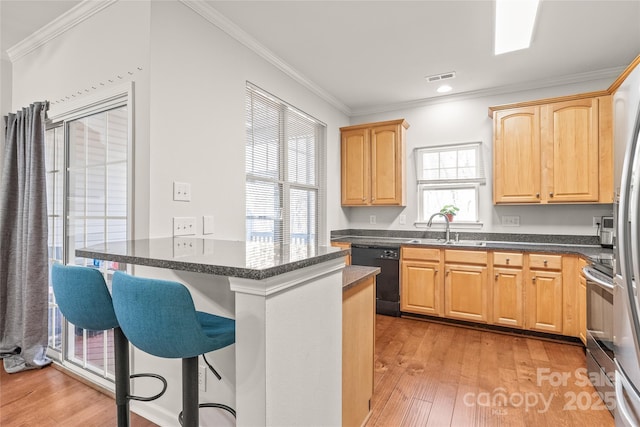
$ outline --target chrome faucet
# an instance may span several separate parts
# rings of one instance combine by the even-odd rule
[[[450,241],[450,222],[448,218],[445,214],[438,212],[436,212],[430,217],[427,223],[427,227],[431,227],[433,222],[433,218],[437,216],[442,216],[445,220],[445,244],[448,244]]]

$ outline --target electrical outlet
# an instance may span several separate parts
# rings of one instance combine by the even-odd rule
[[[199,391],[206,391],[206,375],[207,367],[205,366],[199,366],[198,373],[198,379]]]
[[[594,216],[593,219],[593,225],[591,225],[595,228],[599,227],[599,223],[601,222],[601,217],[597,216]]]
[[[176,236],[192,235],[196,234],[196,217],[173,217],[173,235]]]
[[[191,201],[191,187],[190,183],[174,182],[173,185],[173,201]]]
[[[502,215],[501,221],[503,226],[520,226],[520,217],[518,216],[508,216],[504,215],[503,217]]]
[[[406,214],[401,214],[399,217],[399,225],[406,225]]]
[[[370,224],[376,224],[376,216],[374,215],[370,215]]]

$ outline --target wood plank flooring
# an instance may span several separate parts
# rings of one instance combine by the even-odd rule
[[[430,426],[444,427],[499,426],[554,427],[558,426],[603,427],[614,426],[613,418],[604,408],[590,383],[584,384],[576,369],[586,367],[583,349],[577,346],[476,330],[417,320],[376,316],[375,388],[371,415],[365,427]],[[50,366],[43,369],[8,375],[0,367],[0,426],[20,427],[25,426],[116,426],[114,400]],[[132,413],[132,425],[136,427],[154,427],[152,423]],[[558,380],[564,373],[566,381]]]
[[[9,375],[0,366],[0,427],[31,427],[35,426],[52,427],[62,426],[67,427],[85,426],[100,427],[112,427],[117,425],[115,400],[89,386],[50,366],[39,370],[32,370]],[[154,424],[131,412],[131,427],[154,427]]]
[[[586,365],[584,351],[580,346],[477,330],[418,320],[376,316],[375,384],[371,415],[365,427],[418,426],[533,426],[538,427],[549,426],[612,427],[615,423],[586,376]]]

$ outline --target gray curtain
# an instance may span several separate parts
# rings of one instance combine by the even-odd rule
[[[48,245],[45,156],[45,116],[48,106],[47,102],[38,102],[5,117],[6,133],[0,190],[0,355],[3,359],[5,370],[10,373],[41,367],[52,362],[46,356],[48,315]]]

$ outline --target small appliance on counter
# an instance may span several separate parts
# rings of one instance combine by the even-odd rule
[[[599,231],[599,237],[600,245],[605,248],[613,248],[615,233],[614,221],[613,216],[602,216]]]

